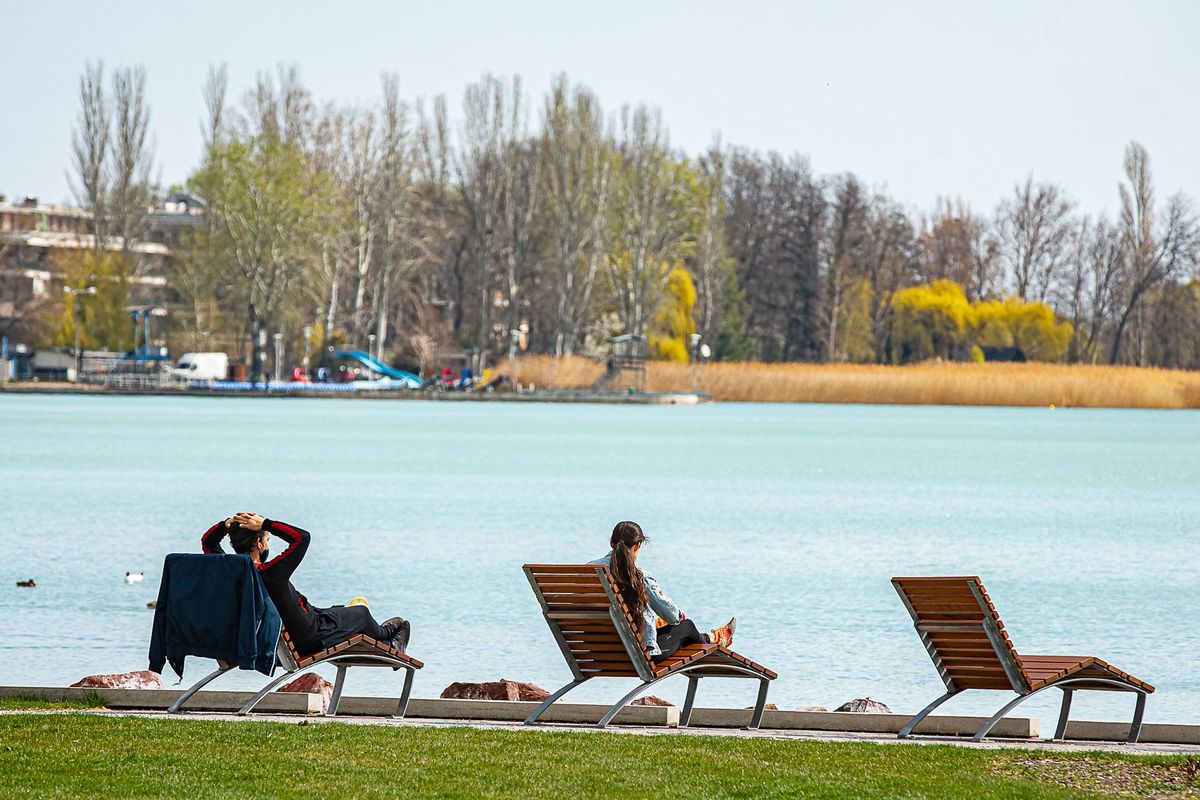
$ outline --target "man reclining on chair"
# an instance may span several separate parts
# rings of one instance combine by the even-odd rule
[[[410,634],[410,623],[403,618],[394,617],[381,624],[377,623],[366,606],[316,608],[291,585],[290,578],[306,554],[311,536],[304,530],[248,512],[240,512],[212,526],[202,537],[203,551],[207,554],[223,553],[220,541],[228,535],[234,552],[247,555],[253,560],[287,631],[299,652],[312,653],[335,645],[360,633],[405,652]],[[269,540],[272,533],[289,543],[284,551],[272,559],[269,555]]]

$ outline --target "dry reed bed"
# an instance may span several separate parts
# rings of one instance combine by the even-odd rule
[[[647,390],[654,392],[691,391],[694,379],[698,388],[720,401],[945,405],[1029,406],[1185,409],[1200,408],[1200,373],[1146,368],[1049,364],[986,364],[928,363],[908,366],[733,363],[711,363],[695,371],[688,365],[655,362],[648,365]],[[557,359],[542,356],[523,358],[501,364],[497,369],[523,384],[544,388],[578,389],[590,387],[603,371],[603,365],[580,357]]]

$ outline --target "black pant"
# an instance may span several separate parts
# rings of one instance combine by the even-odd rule
[[[354,635],[361,633],[378,640],[383,640],[383,634],[379,626],[366,606],[343,606],[314,610],[317,617],[317,636],[319,637],[321,649],[328,648],[344,641]]]
[[[667,658],[685,646],[695,644],[707,643],[707,635],[700,633],[693,622],[689,619],[685,619],[676,625],[667,625],[657,630],[657,642],[662,654],[653,656],[652,660],[657,663]]]

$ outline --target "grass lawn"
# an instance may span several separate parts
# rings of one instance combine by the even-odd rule
[[[893,746],[687,736],[662,736],[315,724],[115,718],[83,714],[9,714],[0,715],[0,792],[5,798],[122,796],[182,798],[272,797],[500,797],[523,798],[595,797],[1010,798],[1075,798],[1104,796],[1198,798],[1194,766],[1183,759],[1047,755],[1029,751],[990,751],[943,746]]]

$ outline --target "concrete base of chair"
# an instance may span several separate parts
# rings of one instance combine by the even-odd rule
[[[51,702],[79,701],[92,694],[98,694],[108,708],[121,709],[166,710],[183,692],[179,689],[104,689],[37,687],[0,687],[0,699],[35,698]],[[256,707],[256,711],[264,713],[322,714],[322,700],[320,695],[307,693],[285,693],[273,692]],[[191,697],[182,711],[235,712],[254,696],[253,692],[201,690]]]

